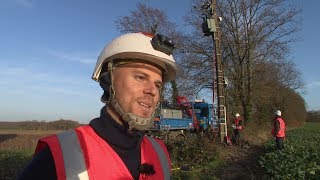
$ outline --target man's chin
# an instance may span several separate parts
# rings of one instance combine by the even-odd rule
[[[152,116],[148,115],[150,116],[142,115],[136,115],[137,117],[147,119],[145,118],[150,118]]]
[[[150,118],[151,116],[151,114],[139,113],[132,113],[136,116],[142,118]]]

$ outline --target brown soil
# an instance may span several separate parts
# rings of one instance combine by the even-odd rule
[[[259,166],[258,161],[259,156],[263,153],[263,147],[261,146],[244,144],[241,147],[237,146],[230,146],[227,153],[225,155],[226,166],[220,169],[220,171],[215,173],[215,176],[219,178],[220,179],[266,179],[263,177],[266,177],[263,169]]]

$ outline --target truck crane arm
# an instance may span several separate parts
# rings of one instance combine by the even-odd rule
[[[193,111],[192,106],[188,99],[184,96],[178,96],[177,98],[177,102],[180,107],[182,106],[183,108],[180,109],[184,110],[188,115],[188,116],[192,117],[193,121],[193,125],[196,130],[199,130],[200,128],[199,122],[196,117],[196,116]]]

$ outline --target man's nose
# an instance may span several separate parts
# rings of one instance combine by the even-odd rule
[[[144,93],[149,94],[153,96],[155,96],[158,92],[159,94],[159,90],[158,88],[154,82],[148,81],[145,86],[144,91]]]

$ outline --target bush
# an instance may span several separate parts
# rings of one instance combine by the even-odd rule
[[[13,180],[17,178],[17,176],[20,172],[30,160],[31,160],[32,156],[32,152],[30,151],[7,151],[1,150],[0,153],[0,179],[3,180]]]
[[[275,147],[274,141],[270,140],[266,145],[266,153],[260,158],[259,163],[266,171],[271,177],[282,179],[320,179],[320,124],[314,125],[308,124],[303,128],[292,130],[287,133],[287,137],[285,143],[285,148],[281,151],[277,150]]]
[[[205,137],[199,135],[191,138],[187,138],[183,140],[174,140],[166,142],[167,147],[171,158],[173,169],[174,169],[173,174],[173,179],[198,179],[201,177],[206,178],[210,177],[214,177],[213,173],[218,167],[222,165],[217,148],[214,142]]]

